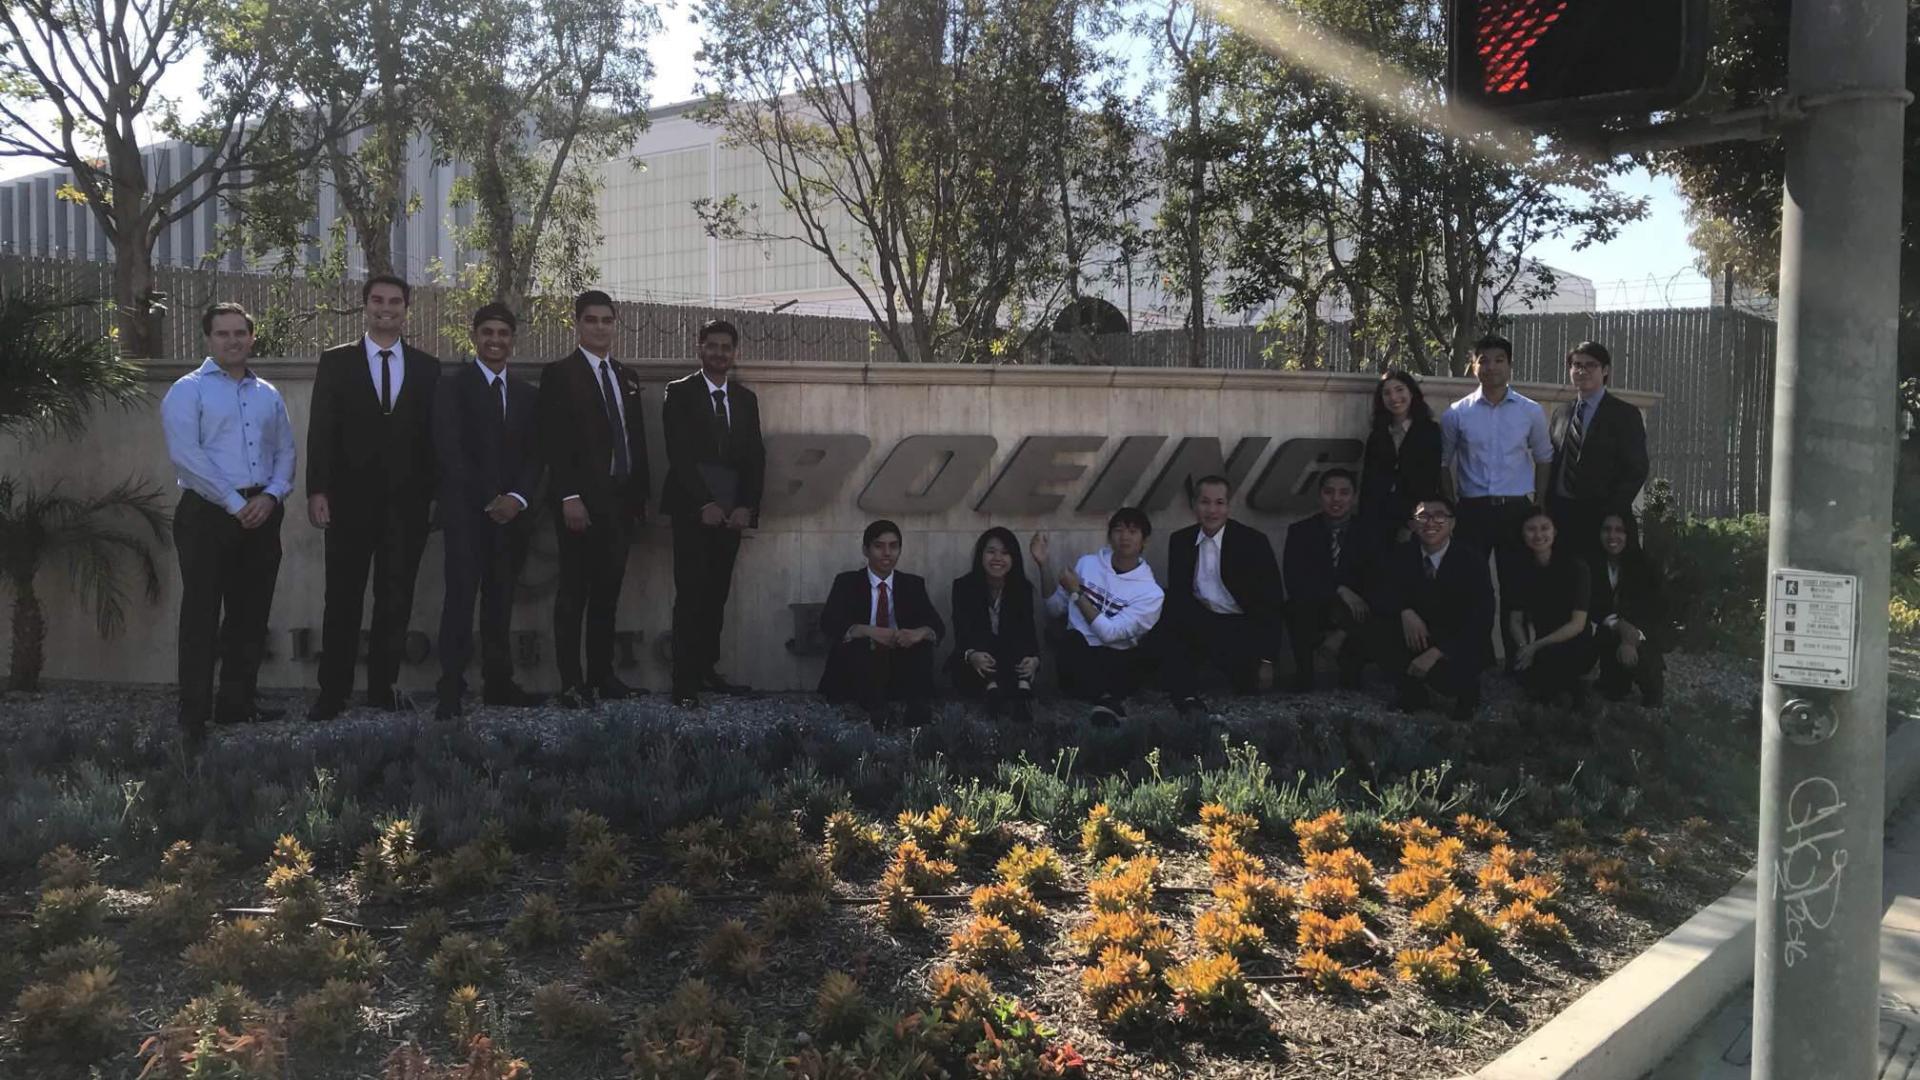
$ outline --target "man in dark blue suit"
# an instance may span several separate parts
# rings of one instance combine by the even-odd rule
[[[1211,475],[1195,481],[1191,494],[1196,523],[1171,533],[1168,543],[1168,575],[1163,612],[1149,639],[1162,662],[1165,683],[1179,715],[1190,720],[1206,716],[1209,709],[1199,694],[1201,674],[1209,666],[1223,671],[1236,694],[1251,694],[1270,684],[1283,633],[1283,589],[1278,561],[1266,534],[1229,517],[1233,486],[1225,476]]]
[[[1430,688],[1454,698],[1453,719],[1472,720],[1480,704],[1479,675],[1491,662],[1495,602],[1486,553],[1454,538],[1455,507],[1445,498],[1427,498],[1417,503],[1412,523],[1414,537],[1388,554],[1373,598],[1375,650],[1383,668],[1397,677],[1399,707],[1410,711],[1428,706]]]
[[[902,532],[892,521],[876,520],[867,527],[861,540],[867,566],[837,575],[821,612],[820,628],[831,649],[818,690],[830,701],[858,703],[880,727],[886,723],[888,702],[905,702],[905,722],[915,727],[930,720],[935,651],[946,630],[921,577],[896,570],[902,544]]]
[[[543,469],[538,437],[538,390],[508,371],[517,325],[513,312],[501,303],[481,307],[473,316],[471,332],[476,358],[449,376],[436,398],[433,433],[440,478],[438,504],[445,545],[445,595],[440,628],[441,675],[436,718],[450,720],[461,716],[465,671],[471,656],[476,589],[480,597],[483,700],[487,705],[526,706],[540,701],[514,683],[509,645],[512,594],[528,551],[532,518],[528,510],[538,495]]]
[[[1321,512],[1289,526],[1282,562],[1288,603],[1287,620],[1295,665],[1294,688],[1303,691],[1314,689],[1314,653],[1320,647],[1336,655],[1342,686],[1357,687],[1364,652],[1362,636],[1371,612],[1363,591],[1378,557],[1376,529],[1356,527],[1356,486],[1353,472],[1336,467],[1321,474],[1319,492]]]

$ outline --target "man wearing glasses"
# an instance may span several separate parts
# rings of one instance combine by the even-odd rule
[[[1565,360],[1576,397],[1555,409],[1550,425],[1554,453],[1549,474],[1547,507],[1558,529],[1559,547],[1591,561],[1600,557],[1600,523],[1608,513],[1619,513],[1632,532],[1633,505],[1650,472],[1645,427],[1638,409],[1608,392],[1612,359],[1606,347],[1590,341],[1577,344]]]
[[[1479,675],[1491,662],[1491,633],[1494,625],[1495,601],[1485,553],[1455,538],[1455,508],[1447,498],[1428,498],[1417,503],[1411,523],[1413,538],[1388,556],[1370,602],[1374,614],[1375,653],[1384,670],[1397,676],[1397,707],[1409,711],[1429,707],[1434,689],[1453,699],[1452,718],[1457,721],[1473,720],[1480,703]]]

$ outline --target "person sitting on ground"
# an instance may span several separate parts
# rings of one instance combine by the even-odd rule
[[[954,649],[948,669],[956,689],[965,696],[984,697],[991,713],[1006,709],[1015,721],[1031,721],[1032,683],[1039,666],[1039,648],[1032,587],[1027,578],[1018,541],[1010,530],[997,526],[984,531],[975,543],[971,571],[952,582],[950,607],[953,624]]]
[[[1321,474],[1319,486],[1320,513],[1290,525],[1284,549],[1284,579],[1288,601],[1287,622],[1295,665],[1294,688],[1301,691],[1313,690],[1316,649],[1336,659],[1342,687],[1357,688],[1364,655],[1363,633],[1371,612],[1362,590],[1379,555],[1376,532],[1354,516],[1356,490],[1352,471],[1335,468]]]
[[[1594,663],[1594,642],[1588,626],[1591,580],[1586,561],[1566,551],[1554,552],[1557,530],[1551,515],[1543,508],[1536,508],[1523,520],[1521,528],[1526,555],[1511,561],[1504,569],[1503,591],[1509,598],[1508,639],[1516,644],[1513,668],[1530,699],[1550,704],[1562,693],[1569,694],[1571,706],[1580,707],[1585,697],[1581,679]]]
[[[1096,724],[1115,724],[1124,713],[1123,698],[1139,687],[1143,673],[1141,642],[1159,619],[1165,596],[1142,554],[1152,526],[1147,515],[1136,507],[1123,507],[1110,516],[1107,548],[1081,557],[1073,568],[1059,572],[1057,588],[1045,600],[1048,616],[1068,618],[1059,658],[1062,688],[1073,697],[1094,702],[1091,718]],[[1050,580],[1047,568],[1048,538],[1044,533],[1034,537],[1032,552],[1041,581]]]
[[[1201,675],[1208,666],[1225,673],[1235,694],[1251,694],[1271,685],[1282,636],[1284,595],[1278,563],[1266,533],[1228,517],[1233,487],[1225,476],[1209,475],[1194,483],[1191,494],[1196,523],[1172,533],[1168,548],[1168,584],[1163,614],[1151,637],[1151,650],[1160,660],[1166,687],[1181,717],[1193,720],[1209,711],[1199,692]]]
[[[1455,506],[1447,499],[1433,496],[1417,503],[1412,522],[1413,539],[1389,553],[1376,577],[1376,592],[1372,597],[1374,652],[1386,670],[1397,676],[1397,707],[1410,711],[1429,706],[1431,688],[1454,697],[1453,720],[1473,720],[1480,704],[1479,674],[1490,665],[1495,601],[1485,553],[1454,538]]]
[[[861,540],[867,566],[836,575],[820,617],[821,635],[832,645],[818,690],[831,702],[859,704],[878,727],[889,724],[888,702],[903,702],[906,723],[915,727],[930,721],[935,649],[946,628],[931,601],[923,577],[895,571],[902,547],[902,530],[891,521],[877,520],[868,525]]]
[[[1599,657],[1598,691],[1609,700],[1623,700],[1634,686],[1638,686],[1644,707],[1659,707],[1663,702],[1664,678],[1664,653],[1667,637],[1667,623],[1660,571],[1633,539],[1630,520],[1620,512],[1609,512],[1602,517],[1599,534],[1600,558],[1593,569],[1589,617],[1596,630],[1595,646]]]
[[[1418,382],[1405,370],[1393,369],[1382,374],[1373,394],[1372,423],[1366,443],[1360,485],[1360,519],[1382,545],[1405,541],[1414,506],[1420,498],[1441,493],[1442,432]]]

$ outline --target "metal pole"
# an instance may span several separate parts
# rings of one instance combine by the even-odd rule
[[[1769,558],[1769,650],[1777,649],[1784,610],[1776,574],[1786,568],[1858,576],[1855,689],[1835,691],[1780,685],[1770,676],[1764,690],[1752,1075],[1763,1080],[1868,1080],[1878,1062],[1878,938],[1881,908],[1891,498],[1896,456],[1895,403],[1906,0],[1795,0],[1790,33],[1789,91],[1811,107],[1787,135]]]

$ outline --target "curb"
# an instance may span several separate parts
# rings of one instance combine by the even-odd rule
[[[1580,998],[1516,1046],[1465,1080],[1640,1080],[1665,1060],[1734,990],[1752,979],[1757,872],[1751,871],[1728,892]],[[1920,784],[1920,720],[1902,725],[1888,737],[1885,761],[1887,810],[1890,814]]]

